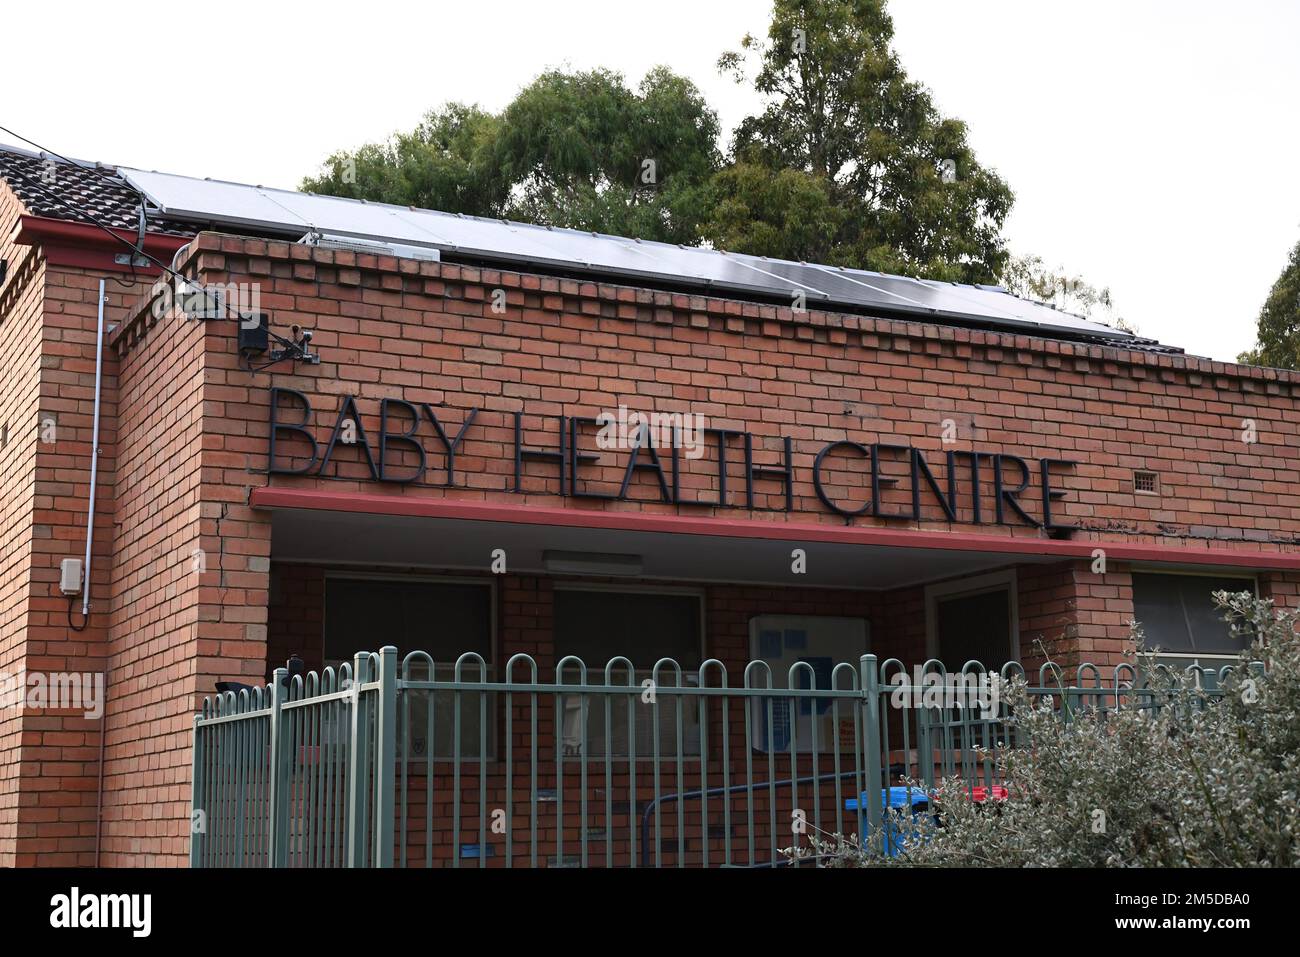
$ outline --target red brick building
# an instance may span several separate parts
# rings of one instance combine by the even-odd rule
[[[1058,660],[1112,666],[1132,658],[1128,621],[1143,619],[1148,644],[1179,660],[1215,663],[1238,650],[1208,603],[1212,588],[1250,588],[1294,607],[1300,582],[1300,376],[1208,360],[981,290],[916,286],[921,294],[1008,302],[1004,313],[823,301],[649,270],[598,268],[558,251],[529,261],[483,244],[375,248],[384,233],[301,242],[292,225],[241,213],[238,202],[267,192],[183,180],[221,209],[160,204],[136,173],[3,150],[0,169],[0,672],[104,674],[103,715],[17,704],[0,713],[0,865],[184,865],[188,856],[193,713],[218,680],[259,682],[295,653],[313,670],[387,644],[429,651],[440,664],[476,650],[495,671],[521,651],[547,670],[568,653],[601,668],[610,655],[627,655],[640,673],[665,656],[692,670],[713,657],[737,675],[748,660],[853,660],[860,651],[910,664]],[[259,344],[255,318],[197,318],[145,252],[202,286],[254,290],[272,339]],[[81,587],[62,588],[61,563],[85,552],[95,463],[87,616]],[[634,412],[679,442],[641,443]],[[100,281],[105,280],[102,353],[97,364]]]

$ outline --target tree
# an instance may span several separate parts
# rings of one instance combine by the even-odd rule
[[[367,144],[354,151],[341,151],[330,156],[317,176],[304,178],[302,189],[313,192],[482,216],[503,216],[510,196],[510,184],[494,166],[491,150],[499,129],[499,118],[475,106],[453,103],[428,113],[420,124],[410,133],[399,133],[383,144]]]
[[[1254,349],[1239,355],[1238,362],[1293,370],[1300,369],[1300,242],[1290,252],[1288,263],[1272,287],[1258,317],[1257,330],[1257,344]]]
[[[997,283],[1009,259],[1000,231],[1014,197],[1002,178],[976,161],[963,122],[940,115],[925,88],[909,79],[891,48],[893,28],[883,0],[777,0],[766,39],[743,38],[741,52],[724,54],[718,64],[744,82],[747,54],[759,59],[753,83],[766,102],[760,113],[740,123],[725,165],[719,151],[719,120],[692,83],[661,66],[649,72],[634,91],[619,73],[547,71],[529,85],[498,115],[456,102],[430,113],[414,131],[329,157],[319,175],[303,181],[311,191],[691,245],[706,242],[726,250],[952,281]]]
[[[708,181],[719,165],[717,117],[691,82],[660,66],[649,72],[635,93],[625,86],[621,75],[604,70],[573,74],[549,71],[524,90],[504,111],[493,149],[495,166],[512,186],[511,219],[676,243],[697,243]]]
[[[1071,275],[1063,269],[1053,270],[1047,267],[1041,257],[1032,255],[1010,257],[1001,277],[1001,284],[1012,294],[1047,304],[1066,312],[1111,325],[1128,332],[1136,332],[1134,326],[1122,317],[1116,315],[1109,287],[1099,289],[1078,275]]]
[[[627,87],[621,75],[604,69],[584,73],[546,72],[525,88],[499,116],[455,102],[429,114],[414,131],[395,135],[389,142],[331,155],[320,175],[304,180],[304,189],[337,195],[678,243],[697,243],[710,178],[720,165],[718,119],[691,82],[662,67],[650,70],[635,92]]]
[[[723,54],[718,66],[743,83],[746,54],[756,54],[760,64],[753,84],[767,100],[763,111],[738,125],[732,148],[733,160],[777,173],[794,169],[809,179],[798,187],[787,177],[788,194],[804,202],[823,192],[829,214],[814,230],[801,229],[773,248],[792,212],[772,202],[773,186],[760,176],[728,169],[714,182],[719,212],[705,225],[705,237],[732,250],[806,259],[809,247],[821,262],[961,282],[995,282],[1008,257],[1000,231],[1014,198],[1004,180],[978,163],[968,143],[965,123],[939,115],[926,89],[908,78],[890,44],[894,31],[883,0],[777,0],[766,39],[745,36],[740,51]],[[736,211],[744,209],[754,218],[748,228],[738,228]]]
[[[730,165],[715,176],[711,185],[709,222],[705,228],[716,248],[775,258],[822,263],[830,263],[843,212],[833,203],[826,180],[800,170],[790,169],[773,170],[761,164],[741,161]]]

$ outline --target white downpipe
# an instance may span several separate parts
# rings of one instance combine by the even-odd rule
[[[90,603],[91,567],[97,483],[97,465],[100,452],[99,441],[101,403],[102,365],[106,281],[100,278],[98,289],[98,310],[92,440],[91,447],[91,465],[83,587],[83,622],[88,614]]]

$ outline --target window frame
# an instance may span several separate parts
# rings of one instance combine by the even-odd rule
[[[332,659],[326,658],[325,648],[328,625],[328,588],[331,580],[364,581],[392,584],[408,583],[470,585],[487,588],[489,606],[488,629],[488,653],[485,657],[485,674],[472,664],[464,670],[468,680],[495,681],[500,637],[498,625],[498,583],[495,576],[470,576],[449,574],[401,573],[378,571],[363,571],[351,572],[344,569],[329,569],[325,572],[321,616],[321,667],[327,666]],[[495,692],[486,692],[488,699],[487,712],[490,732],[486,737],[489,753],[482,757],[475,755],[461,755],[461,765],[485,763],[492,765],[499,761],[501,728],[498,718],[500,707]],[[423,767],[431,760],[435,765],[452,763],[455,759],[452,755],[440,756],[431,752],[426,755],[405,754],[410,768]],[[433,656],[427,648],[398,649],[397,676],[400,682],[403,676],[403,658],[412,651],[422,651]],[[436,678],[436,666],[440,663],[435,659],[435,680],[444,680]],[[445,664],[454,669],[455,661]],[[369,649],[378,653],[379,648]]]
[[[339,569],[326,570],[324,577],[324,590],[321,614],[321,659],[323,668],[330,661],[325,654],[326,637],[329,629],[328,616],[328,589],[331,580],[354,580],[396,584],[415,583],[438,584],[474,585],[488,589],[489,613],[489,645],[485,663],[488,669],[494,669],[499,656],[498,599],[497,581],[495,577],[431,574],[412,574],[377,572],[350,572]],[[398,660],[398,677],[402,675],[402,658],[412,651],[422,651],[432,654],[425,648],[399,649],[402,656]],[[379,648],[367,650],[378,652]]]
[[[1254,595],[1258,598],[1260,594],[1260,576],[1258,572],[1235,567],[1189,568],[1139,564],[1133,564],[1129,566],[1131,592],[1133,575],[1157,575],[1170,577],[1239,578],[1252,581]],[[1181,668],[1210,661],[1231,664],[1239,658],[1240,652],[1218,652],[1212,653],[1156,651],[1138,647],[1138,655],[1147,654],[1158,664],[1167,659],[1175,659]],[[1136,620],[1136,603],[1134,602],[1132,622]]]
[[[1007,592],[1009,617],[1008,658],[996,666],[1000,669],[1009,662],[1021,663],[1020,632],[1018,608],[1018,580],[1015,567],[926,585],[924,591],[926,626],[926,654],[928,659],[943,660],[939,646],[938,625],[939,604],[946,600],[971,597],[1002,591]]]
[[[750,661],[768,661],[759,654],[760,622],[776,622],[791,623],[824,620],[861,623],[863,628],[863,641],[864,647],[861,654],[871,654],[873,631],[870,619],[865,616],[845,615],[765,613],[752,614],[747,621],[747,628],[749,645],[748,652]],[[782,630],[786,630],[787,625],[782,624]]]
[[[769,667],[773,683],[773,695],[761,697],[753,697],[745,707],[746,722],[750,722],[756,737],[752,745],[754,755],[789,754],[789,746],[771,748],[774,729],[767,728],[765,703],[769,700],[788,700],[781,695],[780,691],[788,691],[789,672],[782,676],[785,686],[776,684],[777,673],[769,660],[760,654],[761,623],[772,625],[779,623],[782,631],[788,630],[789,624],[822,621],[848,622],[862,625],[863,648],[858,655],[870,654],[873,646],[873,631],[871,619],[864,615],[795,614],[760,612],[749,617],[747,623],[749,661],[764,661]],[[833,742],[820,741],[819,753],[824,756],[851,754],[854,748],[844,749],[837,729],[832,729]],[[797,753],[800,758],[812,755],[812,738],[799,738]],[[802,715],[796,711],[792,716],[787,716],[797,730]],[[826,714],[831,714],[834,695],[823,699],[827,704]],[[762,747],[756,738],[758,733],[764,734],[769,747]],[[810,724],[821,720],[823,713],[809,714]],[[855,674],[859,676],[860,661],[854,661]],[[834,669],[838,662],[832,665],[832,689],[834,686]],[[840,720],[845,721],[846,711],[840,711]]]
[[[556,581],[552,591],[623,593],[669,595],[693,597],[697,600],[699,612],[698,618],[699,624],[698,632],[700,663],[708,660],[707,641],[706,589],[684,586],[628,584],[573,581]],[[559,660],[559,638],[556,625],[556,616],[552,615],[552,644],[556,664]],[[608,659],[596,665],[602,675]],[[592,673],[593,664],[584,660],[590,677]],[[625,650],[617,650],[614,656],[627,656]],[[683,665],[683,676],[690,672]],[[698,664],[692,671],[698,676]],[[646,672],[653,668],[653,661]]]
[[[702,587],[606,582],[585,582],[578,579],[553,582],[552,591],[591,592],[685,596],[696,599],[699,612],[698,623],[699,655],[701,664],[708,659],[707,616],[707,589]],[[670,755],[661,753],[660,762],[681,760],[685,764],[700,764],[701,754]],[[560,662],[557,616],[553,612],[551,638],[555,664]],[[594,675],[603,680],[608,658],[595,666],[583,659],[587,667],[588,685]],[[682,666],[681,678],[683,686],[689,685],[689,676],[696,675],[698,687],[699,665],[692,669]],[[639,751],[635,760],[638,765],[655,761],[653,755]],[[634,679],[639,683],[643,675],[647,677],[651,676],[654,662],[643,671],[634,670]],[[545,681],[557,681],[553,667],[550,676],[539,675],[539,679]],[[628,762],[627,754],[608,756],[615,761]],[[606,754],[588,756],[588,760],[606,760]],[[616,650],[614,656],[627,657],[626,650]]]

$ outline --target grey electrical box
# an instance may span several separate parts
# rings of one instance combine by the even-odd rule
[[[81,593],[82,565],[82,559],[68,558],[61,561],[60,590],[65,595],[75,595]]]

